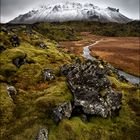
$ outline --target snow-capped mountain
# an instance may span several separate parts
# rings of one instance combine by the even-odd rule
[[[132,21],[119,12],[119,9],[109,7],[107,8],[100,8],[97,6],[92,5],[94,4],[89,3],[85,4],[77,3],[72,3],[66,2],[68,3],[64,3],[48,6],[42,6],[35,10],[30,11],[27,13],[23,15],[21,15],[17,17],[11,21],[9,22],[12,23],[17,24],[21,23],[25,24],[30,24],[38,22],[57,22],[74,21],[94,21],[107,22],[111,22],[126,23],[130,21]]]

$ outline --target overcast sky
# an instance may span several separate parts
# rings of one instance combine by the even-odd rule
[[[40,5],[46,4],[45,5],[58,3],[61,2],[65,2],[69,0],[66,0],[0,0],[1,4],[1,9],[0,7],[1,13],[1,22],[7,22],[18,16],[19,14],[23,14],[36,7]],[[133,19],[138,19],[140,18],[139,13],[139,6],[140,0],[70,0],[68,1],[70,2],[74,1],[75,2],[81,2],[85,3],[90,2],[97,6],[102,7],[106,7],[110,6],[115,8],[119,8],[121,13],[122,13],[126,16]]]

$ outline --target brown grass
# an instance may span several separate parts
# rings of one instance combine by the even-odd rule
[[[114,66],[125,71],[134,75],[140,76],[140,45],[139,38],[137,37],[112,37],[96,36],[89,33],[91,32],[83,32],[82,31],[81,36],[82,39],[78,41],[70,41],[60,42],[60,44],[61,48],[68,52],[68,51],[74,53],[78,55],[82,55],[84,46],[89,45],[93,43],[97,40],[104,39],[99,43],[95,45],[96,46],[90,48],[91,50],[91,54],[94,55],[100,56],[103,59],[110,63]]]
[[[83,47],[93,43],[97,40],[98,40],[102,37],[98,36],[95,36],[91,34],[89,33],[91,32],[83,32],[82,31],[81,36],[82,39],[78,41],[66,41],[60,42],[61,49],[62,48],[67,52],[76,53],[74,54],[81,55],[83,51]]]
[[[97,55],[101,57],[103,59],[109,62],[116,67],[123,70],[128,72],[129,73],[136,75],[140,75],[140,49],[139,44],[140,46],[139,39],[140,38],[134,37],[105,37],[103,41],[93,47],[91,47],[91,50],[93,55]]]

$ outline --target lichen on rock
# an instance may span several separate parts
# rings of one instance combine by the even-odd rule
[[[37,135],[35,139],[36,140],[48,140],[48,130],[45,128],[44,128],[40,130]]]
[[[53,115],[52,113],[53,117],[53,120],[57,123],[61,121],[64,117],[69,118],[71,117],[72,110],[72,106],[70,102],[64,102],[64,103],[54,109],[53,110]]]
[[[109,69],[111,71],[108,66],[107,68],[106,68],[99,63],[101,62],[97,60],[91,61],[90,60],[83,62],[79,62],[79,61],[74,64],[70,65],[71,66],[65,65],[65,66],[61,68],[61,73],[65,75],[66,75],[69,87],[73,94],[74,98],[74,107],[77,108],[81,106],[81,113],[83,113],[89,115],[98,115],[104,118],[106,118],[109,116],[110,116],[120,109],[121,105],[121,103],[122,93],[119,93],[113,90],[111,86],[111,84],[108,78],[107,77]],[[102,91],[106,91],[105,92],[103,97],[101,93]]]

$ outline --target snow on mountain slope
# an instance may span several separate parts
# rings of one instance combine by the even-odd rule
[[[33,10],[23,15],[21,15],[17,17],[8,23],[20,24],[22,23],[31,24],[37,22],[55,22],[74,21],[94,21],[107,22],[111,22],[126,23],[130,21],[132,21],[131,20],[123,15],[119,12],[119,9],[117,9],[109,7],[104,9],[102,8],[100,8],[89,3],[85,4],[78,3],[74,3],[66,2],[68,3],[63,3],[50,6],[42,6],[39,8],[35,10]]]

